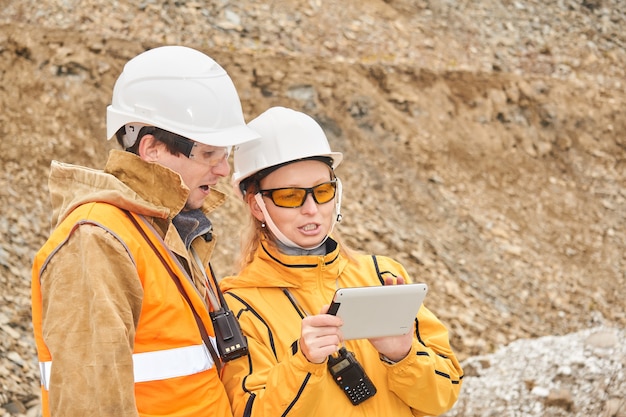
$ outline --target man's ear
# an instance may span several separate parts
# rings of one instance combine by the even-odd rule
[[[153,162],[158,161],[159,153],[162,152],[162,142],[158,141],[153,135],[148,134],[138,139],[139,141],[138,153],[141,158],[148,162]]]

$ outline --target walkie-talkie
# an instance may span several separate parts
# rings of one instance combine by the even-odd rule
[[[220,289],[210,264],[209,264],[211,275],[215,284],[220,306],[218,310],[209,312],[212,321],[216,339],[216,343],[219,354],[224,363],[248,354],[248,346],[246,337],[242,333],[239,323],[233,312],[229,308]]]
[[[328,368],[335,381],[347,396],[353,405],[357,405],[375,395],[377,391],[376,388],[369,378],[360,364],[351,352],[342,347],[338,352],[338,356],[329,356],[327,363]]]
[[[217,311],[210,312],[210,316],[213,323],[216,339],[216,344],[222,361],[227,362],[248,354],[248,348],[247,341],[241,330],[237,319],[234,314],[230,309],[222,307]]]

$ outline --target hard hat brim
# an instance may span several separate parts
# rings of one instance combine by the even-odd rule
[[[224,147],[238,145],[252,140],[259,139],[260,135],[245,124],[217,130],[192,130],[174,126],[170,123],[167,128],[161,126],[152,119],[143,118],[117,111],[111,106],[107,106],[107,137],[109,140],[113,138],[120,127],[130,123],[137,123],[145,125],[154,126],[171,132],[200,143],[213,146]]]

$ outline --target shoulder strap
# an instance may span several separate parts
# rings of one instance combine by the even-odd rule
[[[386,284],[385,283],[384,279],[380,270],[379,267],[377,259],[375,255],[372,255],[372,258],[375,270],[378,277],[382,285]]]
[[[202,321],[186,291],[185,291],[179,278],[171,268],[162,255],[135,218],[130,212],[123,210],[153,250],[156,255],[157,255],[170,276],[176,285],[179,291],[188,304],[192,311],[203,341],[210,353],[219,373],[221,369],[221,361],[214,348],[207,333]]]
[[[380,268],[377,257],[375,255],[371,255],[372,258],[375,270],[381,284],[385,286],[385,280],[383,275],[388,274],[395,278],[399,277],[398,276],[397,274],[390,270],[385,270],[381,271]]]

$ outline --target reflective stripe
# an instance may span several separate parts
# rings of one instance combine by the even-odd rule
[[[42,386],[47,390],[49,390],[50,376],[50,375],[52,364],[51,360],[47,362],[39,362],[40,372],[40,381]]]
[[[135,382],[142,382],[167,379],[194,374],[210,369],[213,365],[213,361],[205,344],[200,345],[157,351],[133,354],[134,370],[134,374]]]
[[[213,361],[209,352],[205,345],[198,345],[157,351],[133,354],[134,374],[134,378],[135,382],[144,382],[160,380],[190,375],[208,370],[213,366]],[[49,391],[52,362],[39,362],[41,385]]]

